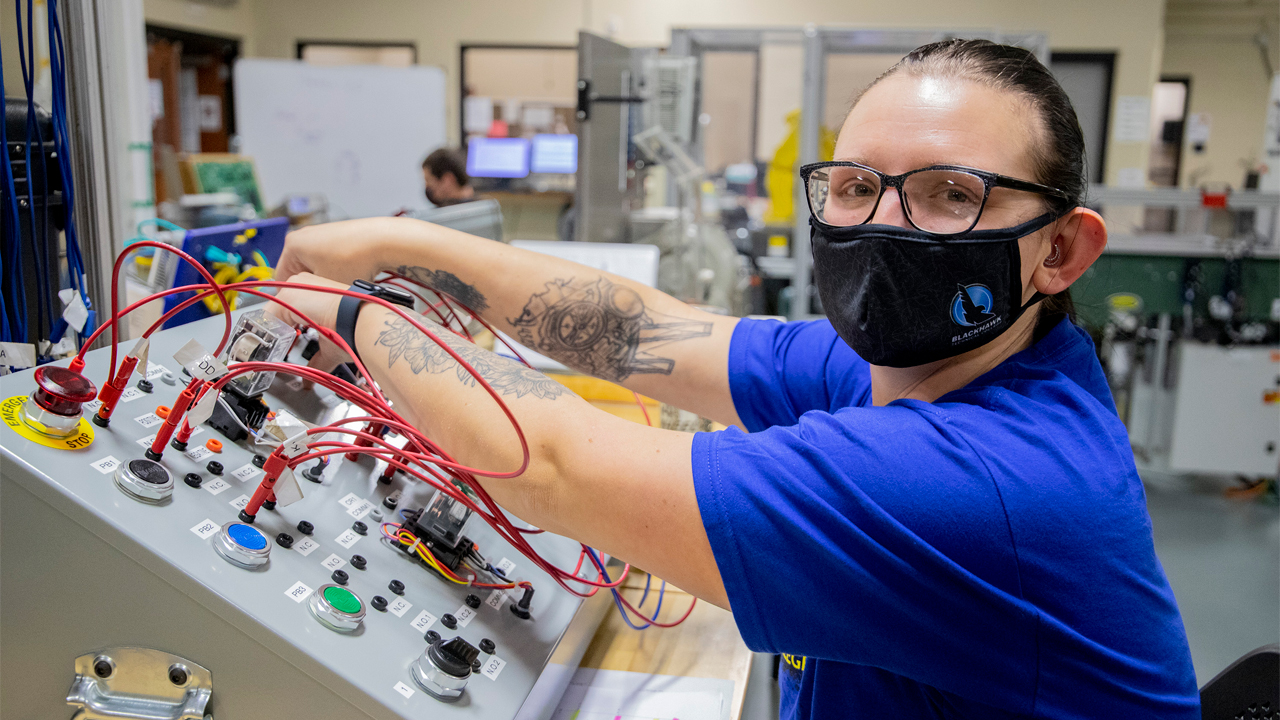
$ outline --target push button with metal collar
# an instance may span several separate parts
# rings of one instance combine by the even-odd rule
[[[349,633],[357,631],[362,625],[365,614],[365,606],[362,600],[348,588],[335,584],[325,584],[313,593],[309,601],[310,611],[323,625],[337,632]]]
[[[154,504],[163,503],[171,497],[174,484],[172,476],[164,466],[150,459],[137,458],[121,464],[117,469],[113,478],[115,485],[128,496],[143,503]]]
[[[232,564],[245,569],[255,569],[263,566],[268,562],[271,548],[266,536],[258,530],[247,524],[240,522],[229,522],[213,537],[214,550],[226,560]]]

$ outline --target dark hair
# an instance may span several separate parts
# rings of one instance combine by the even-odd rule
[[[888,77],[900,73],[921,77],[947,77],[969,80],[995,89],[1017,93],[1041,118],[1042,142],[1032,143],[1032,163],[1036,182],[1061,190],[1068,195],[1066,199],[1045,197],[1050,209],[1061,212],[1084,203],[1087,186],[1085,169],[1086,157],[1084,135],[1068,95],[1050,71],[1029,50],[984,40],[953,39],[924,45],[912,51],[873,82],[871,87]],[[1076,320],[1074,305],[1068,289],[1043,300],[1040,318],[1065,313]]]
[[[469,183],[469,177],[466,172],[466,163],[465,158],[460,152],[447,148],[439,148],[428,155],[421,166],[437,178],[443,178],[446,173],[453,175],[460,187],[465,186]]]

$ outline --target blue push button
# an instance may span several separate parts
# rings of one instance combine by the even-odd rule
[[[265,536],[255,529],[247,525],[239,524],[233,524],[227,528],[227,535],[239,545],[247,549],[254,550],[261,550],[267,547],[267,540]]]

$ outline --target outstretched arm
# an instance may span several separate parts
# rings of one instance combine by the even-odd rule
[[[691,463],[692,434],[645,427],[598,410],[543,374],[478,347],[423,319],[436,336],[450,345],[491,384],[511,410],[525,434],[530,452],[528,469],[512,479],[478,478],[484,487],[509,512],[544,529],[579,540],[668,579],[690,593],[725,608],[729,606],[695,497]],[[460,462],[502,473],[517,468],[523,458],[517,436],[500,408],[471,375],[435,342],[392,311],[370,303],[362,309],[356,330],[356,349],[366,367],[401,415]],[[338,296],[288,288],[279,297],[321,324],[332,326]],[[303,274],[299,283],[345,287]],[[300,322],[278,306],[275,310],[293,324]]]
[[[729,391],[727,362],[730,339],[737,319],[702,312],[661,292],[610,273],[415,220],[402,218],[375,218],[308,227],[290,234],[277,273],[282,278],[304,270],[345,283],[360,277],[368,279],[381,272],[394,272],[454,297],[493,325],[522,343],[581,372],[615,382],[635,391],[728,424],[740,424]]]

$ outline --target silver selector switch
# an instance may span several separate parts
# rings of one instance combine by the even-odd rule
[[[122,492],[136,500],[150,504],[160,504],[170,498],[174,485],[172,476],[164,466],[157,462],[142,457],[122,463],[117,469],[114,475],[114,483]]]
[[[479,650],[460,637],[455,637],[449,640],[440,639],[431,644],[413,664],[409,670],[417,684],[428,693],[437,699],[448,702],[456,701],[461,695],[472,673],[472,666],[479,654]]]
[[[265,535],[254,527],[242,522],[230,522],[222,526],[213,539],[213,545],[216,552],[231,564],[247,569],[254,569],[264,566],[269,560],[271,547]]]

